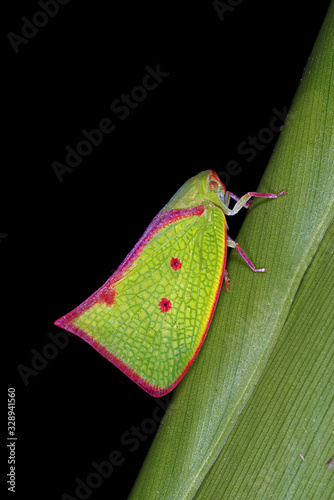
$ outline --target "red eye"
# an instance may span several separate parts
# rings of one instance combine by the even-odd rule
[[[218,183],[215,181],[210,181],[209,184],[209,188],[214,191],[217,191],[218,189]]]

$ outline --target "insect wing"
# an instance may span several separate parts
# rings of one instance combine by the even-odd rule
[[[120,369],[147,392],[155,396],[161,396],[171,391],[182,378],[198,353],[210,324],[221,286],[226,261],[226,226],[223,212],[212,204],[193,208],[194,209],[172,210],[158,214],[137,244],[118,269],[101,288],[74,310],[58,320],[56,324],[81,337]]]

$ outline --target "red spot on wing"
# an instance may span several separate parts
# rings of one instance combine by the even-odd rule
[[[166,298],[162,298],[159,304],[159,305],[161,312],[168,312],[172,307],[171,301]]]
[[[170,262],[171,267],[175,270],[179,270],[180,269],[182,265],[181,261],[177,258],[172,258]]]
[[[107,306],[111,306],[114,302],[115,294],[115,290],[109,287],[102,287],[97,293],[97,297],[96,295],[97,300],[101,303],[105,303]]]

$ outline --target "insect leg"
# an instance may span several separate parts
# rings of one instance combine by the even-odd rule
[[[250,192],[247,193],[239,199],[238,200],[234,206],[232,210],[227,207],[225,207],[225,211],[226,215],[232,216],[239,212],[241,208],[245,206],[247,209],[248,207],[250,198],[254,197],[269,198],[277,198],[282,195],[287,193],[287,191],[283,191],[277,194],[268,193]],[[238,197],[233,197],[234,200]],[[231,195],[230,193],[230,197],[232,197]]]
[[[227,293],[228,291],[229,293],[229,282],[230,280],[228,276],[228,273],[225,267],[224,274],[224,279]]]
[[[254,272],[266,272],[266,269],[264,268],[256,268],[254,265],[240,247],[238,243],[237,243],[233,240],[227,235],[227,246],[233,248],[235,248],[237,251],[249,266]]]
[[[226,205],[228,207],[229,207],[229,203],[230,199],[231,198],[237,202],[241,199],[233,193],[232,192],[226,191],[226,195],[224,196],[227,196],[228,202]],[[252,200],[249,201],[242,206],[247,209],[250,205]]]

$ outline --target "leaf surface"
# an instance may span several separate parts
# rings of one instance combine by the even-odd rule
[[[333,296],[334,271],[333,262],[334,164],[334,5],[332,1],[281,134],[258,191],[275,193],[288,189],[288,195],[275,200],[254,200],[237,240],[257,267],[267,266],[267,275],[252,273],[236,252],[230,254],[227,265],[231,282],[229,295],[222,291],[207,338],[198,357],[176,390],[138,479],[130,495],[130,499],[251,498],[329,498],[333,488],[330,477],[334,472],[324,465],[334,455],[333,414]]]

